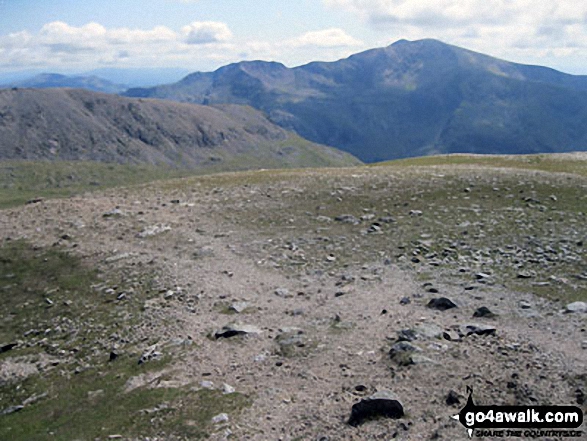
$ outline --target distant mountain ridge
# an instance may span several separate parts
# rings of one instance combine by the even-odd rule
[[[232,105],[206,106],[151,100],[134,99],[76,89],[0,89],[0,160],[84,160],[133,164],[151,164],[190,169],[238,170],[256,168],[356,165],[360,163],[357,159],[336,149],[312,143],[271,123],[258,111],[250,107]]]
[[[121,93],[129,87],[127,85],[114,83],[94,75],[88,76],[72,76],[53,73],[43,73],[24,80],[10,83],[3,87],[37,88],[41,89],[52,88],[75,88],[108,93]]]
[[[209,73],[192,73],[177,83],[149,88],[134,88],[124,92],[126,96],[156,98],[204,104],[226,103],[247,104],[265,112],[270,120],[312,141],[340,148],[367,162],[421,155],[468,152],[473,153],[518,153],[561,152],[587,149],[587,77],[565,74],[549,68],[512,63],[433,40],[408,41],[401,40],[385,48],[369,50],[335,62],[315,62],[291,69],[279,63],[258,61],[235,63]]]

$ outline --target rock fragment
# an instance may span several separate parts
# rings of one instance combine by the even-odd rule
[[[439,298],[435,298],[431,299],[427,305],[429,308],[441,311],[444,311],[449,309],[456,308],[457,306],[454,302],[449,299],[445,297],[441,297]]]
[[[398,419],[404,417],[404,410],[402,405],[395,394],[389,391],[382,390],[365,399],[353,405],[348,423],[351,426],[356,427],[369,420],[380,417]]]

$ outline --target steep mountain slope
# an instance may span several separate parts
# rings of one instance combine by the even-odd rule
[[[370,50],[336,62],[316,62],[290,69],[279,63],[243,62],[223,67],[212,73],[195,73],[174,84],[145,89],[129,89],[127,96],[160,98],[198,103],[231,103],[248,104],[266,112],[272,121],[313,141],[334,146],[351,153],[365,161],[371,161],[437,153],[467,152],[486,153],[527,153],[581,150],[587,148],[587,128],[583,122],[587,119],[587,76],[572,76],[543,67],[515,64],[432,40],[410,42],[403,40],[385,48]]]
[[[118,93],[123,91],[127,88],[123,85],[112,82],[94,75],[84,76],[71,76],[52,73],[43,73],[27,79],[11,83],[5,86],[6,87],[38,88],[42,89],[49,88],[79,88],[93,91],[111,93]]]
[[[19,90],[0,90],[0,159],[55,160],[89,160],[106,162],[164,164],[180,168],[211,167],[218,170],[245,169],[259,167],[288,167],[346,165],[359,163],[356,159],[340,151],[311,143],[271,123],[259,112],[249,107],[227,105],[215,107],[147,100],[139,100],[80,90],[68,89],[34,90],[23,89]]]

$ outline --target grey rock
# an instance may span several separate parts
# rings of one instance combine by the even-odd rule
[[[171,227],[170,227],[166,225],[155,225],[146,228],[140,232],[135,235],[139,238],[146,238],[151,237],[167,232],[171,230]]]
[[[570,313],[587,313],[587,303],[585,302],[578,301],[568,304],[565,308],[565,312]]]
[[[335,217],[335,221],[344,223],[353,224],[355,225],[360,223],[360,220],[354,216],[349,214],[345,214]]]
[[[279,297],[286,298],[290,298],[294,296],[289,292],[289,290],[288,289],[284,288],[277,288],[273,293]]]
[[[490,335],[495,335],[496,331],[496,328],[492,326],[481,324],[469,324],[461,326],[461,332],[464,336],[468,336],[474,334],[483,336]]]
[[[24,406],[20,405],[15,405],[17,406],[11,406],[1,411],[0,410],[0,415],[8,415],[14,413],[15,413],[24,409]]]
[[[523,300],[519,302],[518,306],[522,309],[530,309],[532,308],[532,304],[526,301]]]
[[[140,357],[138,363],[139,364],[143,364],[150,361],[157,359],[158,359],[163,355],[160,351],[156,350],[158,349],[158,345],[156,344],[147,348]]]
[[[247,302],[233,302],[229,307],[230,310],[235,312],[237,313],[241,313],[247,309],[249,305]]]
[[[209,246],[202,246],[195,251],[192,256],[196,259],[202,258],[209,257],[214,255],[214,251],[213,247]]]
[[[218,415],[217,415],[212,418],[212,423],[216,424],[220,424],[225,423],[229,421],[229,417],[226,413],[222,413]]]
[[[431,339],[441,338],[443,334],[443,329],[440,327],[434,324],[425,323],[421,323],[414,328],[418,336]]]

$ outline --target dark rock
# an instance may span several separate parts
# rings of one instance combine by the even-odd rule
[[[0,346],[0,354],[7,352],[19,345],[16,343],[11,343],[4,345]]]
[[[446,397],[445,401],[448,406],[459,405],[460,405],[460,400],[458,395],[454,390],[450,390]]]
[[[474,312],[473,317],[480,318],[484,317],[485,318],[491,318],[495,316],[495,314],[488,308],[484,306],[479,308]]]
[[[444,297],[439,297],[441,298],[435,298],[430,300],[430,301],[427,305],[427,307],[441,311],[443,311],[457,307],[457,305],[449,299]]]
[[[409,297],[402,297],[404,298],[400,299],[400,304],[402,305],[406,305],[411,303],[411,301]]]
[[[44,198],[38,197],[39,198],[34,198],[27,201],[26,204],[34,204],[39,203],[44,201]]]
[[[259,334],[263,332],[260,329],[254,326],[249,325],[233,324],[229,324],[222,327],[221,329],[214,332],[214,336],[216,339],[223,338],[230,338],[236,336],[242,335]]]
[[[371,419],[382,417],[397,419],[402,418],[404,414],[403,406],[391,392],[387,391],[381,391],[353,405],[348,423],[351,426],[356,427]]]
[[[110,352],[109,357],[109,361],[111,362],[115,360],[119,357],[119,353],[118,352],[113,350],[113,351]]]

